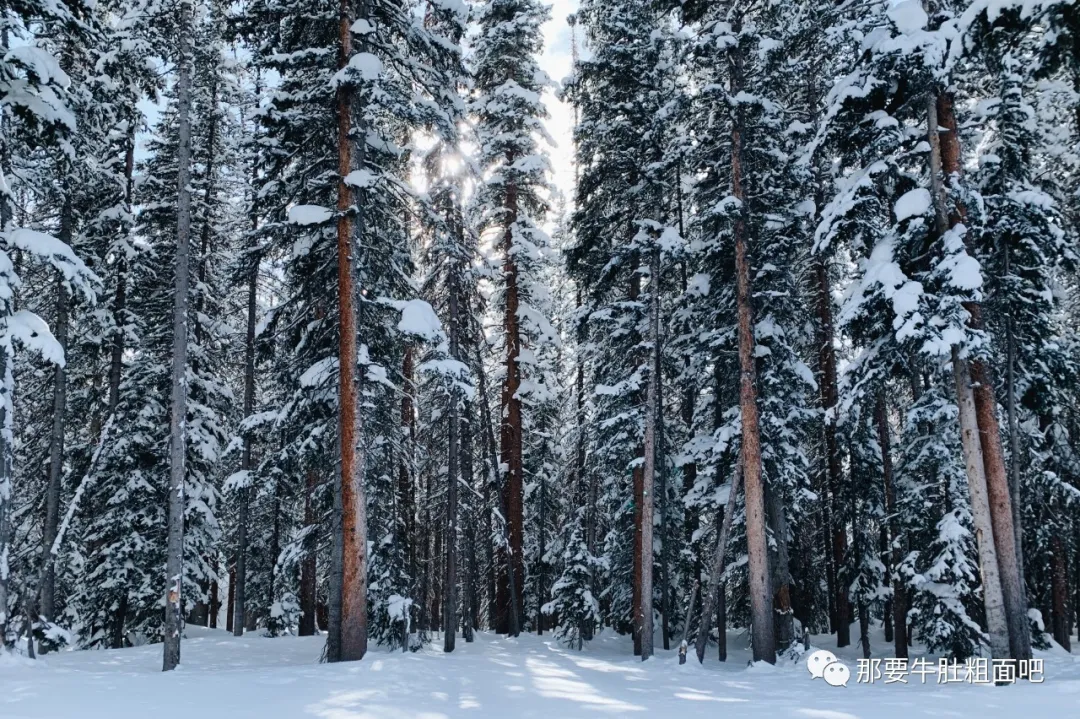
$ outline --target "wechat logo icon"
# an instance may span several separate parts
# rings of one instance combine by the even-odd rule
[[[850,678],[850,671],[847,666],[840,662],[834,654],[825,650],[818,650],[810,655],[807,660],[806,665],[812,679],[822,679],[831,686],[846,686]]]

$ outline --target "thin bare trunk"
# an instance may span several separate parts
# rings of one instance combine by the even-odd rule
[[[121,381],[124,346],[124,331],[126,307],[126,290],[127,276],[126,259],[123,253],[119,253],[116,268],[116,287],[111,310],[113,326],[110,359],[108,394],[108,414],[113,414],[119,402],[119,390]],[[130,230],[133,216],[133,209],[134,123],[132,121],[125,149],[125,190],[124,199],[126,228]]]
[[[1051,574],[1052,614],[1052,630],[1055,641],[1067,651],[1071,651],[1070,640],[1068,604],[1068,577],[1067,558],[1065,544],[1060,535],[1055,533],[1051,540],[1052,561]]]
[[[644,662],[653,655],[654,628],[653,623],[653,529],[655,496],[653,489],[657,469],[656,456],[659,401],[659,361],[656,357],[659,349],[660,295],[660,251],[658,246],[651,251],[649,316],[648,321],[648,333],[653,355],[647,388],[642,481],[641,541],[642,551],[640,602],[637,619],[641,638],[641,657]]]
[[[497,445],[494,435],[493,424],[489,407],[487,381],[479,346],[475,344],[475,356],[477,377],[479,388],[479,402],[481,410],[481,423],[484,428],[484,436],[489,463],[490,481],[493,485],[500,476],[498,456],[496,450]],[[502,571],[508,574],[513,571],[514,563],[511,554],[506,551],[511,542],[509,524],[506,520],[507,510],[505,489],[495,486],[496,493],[503,500],[501,508],[502,515],[495,519],[500,528],[501,546],[494,551],[493,562],[493,573],[497,573],[497,557],[501,557],[503,564]],[[507,624],[507,633],[511,636],[519,636],[522,616],[516,583],[507,583],[509,592]],[[495,620],[495,628],[498,633],[498,622],[500,618],[497,613]],[[497,612],[499,608],[497,600],[495,608]]]
[[[178,34],[177,63],[178,164],[176,262],[173,315],[172,384],[170,430],[170,480],[168,500],[167,561],[166,573],[163,671],[173,670],[180,662],[180,643],[183,624],[183,555],[186,461],[187,368],[189,267],[191,223],[191,92],[192,70],[191,45],[191,5],[183,1],[180,6],[180,28]]]
[[[229,589],[227,595],[226,618],[226,631],[232,633],[234,624],[236,570],[235,565],[229,568]]]
[[[1014,320],[1011,311],[1006,319],[1006,342],[1007,360],[1006,375],[1007,409],[1009,440],[1009,486],[1011,498],[1015,541],[1018,566],[1022,569],[1024,565],[1022,541],[1022,508],[1020,492],[1020,436],[1016,403],[1016,389],[1015,368],[1016,348]],[[1010,252],[1007,243],[1004,250],[1004,272],[1007,277],[1011,271]]]
[[[841,512],[843,478],[840,451],[836,434],[835,419],[831,414],[838,403],[837,369],[832,312],[832,301],[827,268],[823,259],[817,258],[814,269],[817,279],[818,357],[820,376],[819,383],[822,407],[824,411],[823,428],[826,456],[826,484],[832,501],[825,508],[825,524],[828,534],[827,545],[831,551],[827,572],[831,609],[830,615],[837,635],[837,647],[844,647],[850,645],[850,625],[849,604],[844,582],[839,577],[847,550],[847,536]]]
[[[639,620],[642,615],[641,610],[644,555],[642,512],[644,503],[644,447],[643,443],[637,447],[631,472],[634,516],[633,522],[634,534],[631,598],[631,627],[634,656],[641,656],[642,645],[641,624]],[[631,276],[628,297],[630,302],[637,303],[640,293],[640,274],[636,271],[637,261],[632,264],[635,269]],[[629,359],[631,363],[631,371],[636,371],[639,358],[632,354]],[[641,401],[640,392],[636,392],[633,401],[636,405]]]
[[[460,447],[459,442],[461,397],[455,386],[449,396],[447,460],[448,464],[445,526],[446,544],[444,562],[443,595],[443,616],[444,652],[452,652],[455,647],[458,602],[457,597],[457,532]],[[449,285],[449,351],[452,358],[460,361],[460,349],[459,267],[456,263],[450,268]]]
[[[316,481],[316,472],[308,468],[306,475],[304,502],[304,525],[309,534],[305,541],[304,555],[301,561],[300,596],[301,617],[299,621],[298,632],[299,636],[314,636],[316,629],[315,615],[316,593],[316,566],[315,515],[313,503]]]
[[[257,293],[261,257],[258,248],[257,232],[259,228],[258,196],[252,189],[249,210],[251,244],[247,260],[250,264],[247,280],[246,325],[244,352],[244,378],[243,417],[250,417],[254,409],[255,377],[255,332],[257,324]],[[248,485],[238,490],[237,544],[235,558],[230,577],[228,630],[236,636],[242,636],[245,626],[246,586],[246,564],[248,545],[249,506],[251,490]],[[250,433],[244,432],[241,466],[250,484],[253,467],[253,442]],[[257,163],[251,164],[251,187],[256,188],[259,179]],[[261,76],[256,72],[254,93],[257,98],[261,91]]]
[[[407,559],[410,577],[416,577],[418,573],[415,539],[416,525],[416,501],[412,470],[412,462],[415,433],[414,395],[415,389],[413,382],[414,367],[413,346],[408,344],[403,352],[402,369],[402,392],[400,418],[400,444],[398,462],[398,499],[401,518],[402,532],[398,539]]]
[[[502,246],[505,289],[503,318],[505,351],[503,384],[500,407],[500,461],[505,468],[506,480],[503,487],[503,501],[507,514],[505,518],[509,529],[509,546],[502,551],[509,551],[512,577],[504,574],[499,577],[497,606],[499,614],[496,630],[508,634],[511,596],[510,583],[514,584],[513,594],[521,598],[524,590],[523,539],[523,512],[524,486],[522,448],[522,407],[519,392],[521,380],[521,368],[519,362],[521,339],[518,315],[519,307],[518,268],[514,258],[513,227],[518,218],[518,188],[511,180],[506,187]],[[507,158],[507,166],[513,166],[513,156]]]
[[[53,402],[53,413],[49,452],[50,457],[48,480],[46,490],[46,510],[42,536],[42,560],[43,574],[39,592],[38,612],[47,622],[55,619],[55,565],[50,556],[59,525],[59,509],[64,453],[67,375],[64,365],[58,364],[54,367]],[[62,278],[57,277],[56,315],[53,330],[55,338],[66,353],[68,341],[68,294]],[[65,203],[63,224],[67,226],[67,231],[62,227],[60,240],[70,243],[70,205]],[[42,652],[46,652],[48,647],[43,647]]]
[[[891,440],[884,394],[879,392],[875,407],[875,419],[877,435],[882,457],[882,469],[886,507],[886,514],[889,537],[889,562],[893,571],[890,579],[892,591],[891,607],[893,624],[892,631],[896,658],[907,658],[907,604],[906,589],[898,570],[903,560],[904,552],[901,543],[895,493],[895,486],[891,453]],[[865,613],[861,611],[860,623]]]
[[[474,640],[474,630],[479,627],[477,593],[477,573],[475,512],[475,498],[467,494],[468,499],[465,510],[465,565],[462,590],[462,617],[463,637],[468,644]],[[472,410],[471,405],[466,401],[462,415],[460,446],[460,462],[461,480],[465,487],[472,488],[474,479],[472,450],[473,452]]]
[[[218,616],[221,607],[219,583],[217,579],[212,579],[209,592],[209,610],[208,627],[214,629],[218,628]],[[210,563],[216,577],[217,576],[218,564],[216,556]]]
[[[776,559],[775,566],[771,566],[772,574],[775,641],[778,650],[786,649],[794,640],[794,618],[791,601],[791,587],[790,560],[787,536],[788,532],[782,490],[778,487],[766,486],[766,496],[768,519],[776,546]]]
[[[684,621],[683,632],[679,648],[679,661],[680,665],[685,663],[688,649],[688,640],[691,623],[691,619],[694,613],[700,588],[700,581],[695,581],[693,585],[691,593],[684,616]]]
[[[537,593],[536,626],[538,636],[543,635],[544,623],[543,608],[546,596],[545,577],[546,529],[547,515],[546,508],[547,496],[546,498],[547,486],[546,478],[542,473],[539,478],[539,506],[538,531],[539,535],[537,569]]]
[[[742,422],[741,452],[745,486],[746,530],[748,557],[748,578],[752,627],[753,660],[775,663],[775,640],[772,613],[772,596],[770,577],[756,384],[751,277],[748,244],[747,210],[742,163],[744,121],[741,109],[736,106],[731,134],[732,170],[732,193],[742,204],[733,226],[736,273],[736,296],[738,315],[738,338],[740,373],[740,411]],[[734,53],[731,57],[732,71],[732,95],[742,91],[742,57]]]
[[[703,662],[713,613],[716,609],[721,589],[721,578],[725,570],[724,560],[726,549],[734,514],[734,506],[742,483],[743,473],[743,466],[740,460],[735,467],[721,525],[719,529],[711,565],[708,588],[704,596],[702,610],[695,647],[699,663]],[[721,627],[721,633],[725,628]]]
[[[655,429],[655,473],[658,477],[659,524],[661,535],[660,595],[662,622],[662,639],[664,651],[670,650],[671,579],[669,574],[671,566],[671,538],[667,528],[667,514],[668,508],[666,458],[663,388],[663,350],[662,345],[659,296],[656,301],[656,323],[653,341],[653,365],[652,372],[656,377],[655,397],[652,403]],[[654,293],[658,296],[660,291],[661,269],[658,256],[656,261],[655,288]]]

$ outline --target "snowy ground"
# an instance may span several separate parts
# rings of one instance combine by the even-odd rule
[[[254,717],[261,719],[441,719],[477,717],[562,719],[571,717],[630,716],[643,711],[658,719],[708,717],[832,719],[909,719],[913,717],[976,717],[980,719],[1009,719],[1022,716],[1074,716],[1080,695],[1080,660],[1059,649],[1037,654],[1045,660],[1045,682],[1001,687],[957,684],[937,685],[932,677],[926,685],[855,684],[856,649],[836,650],[824,636],[817,644],[834,651],[853,671],[848,687],[832,687],[810,677],[802,662],[782,661],[777,667],[749,666],[742,634],[729,634],[729,662],[718,663],[712,646],[703,667],[692,660],[679,667],[675,651],[662,652],[644,665],[631,656],[628,637],[604,636],[579,653],[562,648],[545,637],[502,638],[481,634],[471,646],[458,639],[458,650],[449,656],[434,648],[413,655],[375,649],[361,663],[318,665],[322,638],[234,638],[223,631],[189,628],[178,671],[161,674],[161,645],[109,651],[67,652],[36,661],[0,656],[0,718],[88,719],[105,718],[204,719]]]

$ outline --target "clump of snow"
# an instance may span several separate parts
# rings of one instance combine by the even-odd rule
[[[300,376],[299,381],[301,387],[316,387],[322,385],[338,367],[338,357],[326,357],[314,363]]]
[[[332,211],[327,208],[316,205],[297,205],[290,208],[288,212],[288,221],[293,224],[302,225],[307,225],[320,224],[329,220],[333,215]]]
[[[379,78],[383,70],[383,62],[375,55],[368,52],[361,52],[350,58],[349,67],[356,71],[362,80],[367,81],[374,81]]]
[[[39,316],[28,310],[20,310],[7,317],[5,332],[11,339],[17,340],[26,348],[39,352],[45,360],[61,367],[65,366],[65,357],[63,348],[52,334],[47,325]]]
[[[919,188],[910,191],[901,196],[897,201],[894,208],[895,215],[898,222],[902,221],[911,217],[924,216],[929,213],[932,202],[931,194],[926,188]]]
[[[696,273],[688,283],[687,292],[688,296],[697,296],[704,297],[709,296],[711,279],[710,275],[705,273]]]
[[[442,325],[438,317],[429,303],[418,298],[400,303],[401,318],[397,326],[398,330],[403,333],[417,336],[430,341],[437,341],[443,337]]]
[[[373,187],[380,177],[376,174],[364,169],[359,169],[352,171],[345,176],[344,183],[348,185],[362,189]]]
[[[892,0],[887,15],[901,33],[910,34],[923,30],[927,25],[929,18],[922,6],[921,0]]]
[[[949,281],[956,288],[962,290],[976,290],[981,288],[983,284],[981,273],[981,267],[977,259],[968,254],[964,245],[963,238],[966,233],[966,227],[962,224],[958,224],[947,232],[942,239],[949,256],[941,262],[942,268],[948,273]]]
[[[5,62],[16,62],[24,66],[34,74],[40,82],[48,84],[52,83],[64,89],[70,86],[70,78],[61,68],[59,63],[53,55],[45,49],[31,45],[23,45],[11,48],[7,53],[4,59]]]
[[[359,35],[366,35],[376,32],[374,27],[367,19],[361,18],[356,20],[355,20],[350,29],[352,33]]]

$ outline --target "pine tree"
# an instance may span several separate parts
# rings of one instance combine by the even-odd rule
[[[547,238],[540,226],[547,212],[546,187],[547,160],[537,142],[546,112],[540,96],[550,82],[536,65],[535,55],[541,48],[540,26],[547,18],[547,10],[532,0],[491,0],[477,8],[477,32],[471,64],[477,95],[471,104],[477,121],[478,162],[486,176],[475,203],[479,232],[500,231],[493,260],[499,267],[496,276],[503,327],[503,373],[499,417],[499,456],[505,472],[500,489],[510,544],[499,551],[509,555],[513,574],[499,573],[496,631],[515,634],[522,628],[511,626],[511,615],[523,616],[521,600],[525,586],[524,545],[524,508],[525,476],[523,440],[523,405],[537,383],[529,377],[528,363],[536,345],[555,337],[548,319],[539,312],[533,297],[533,268],[542,255]]]

